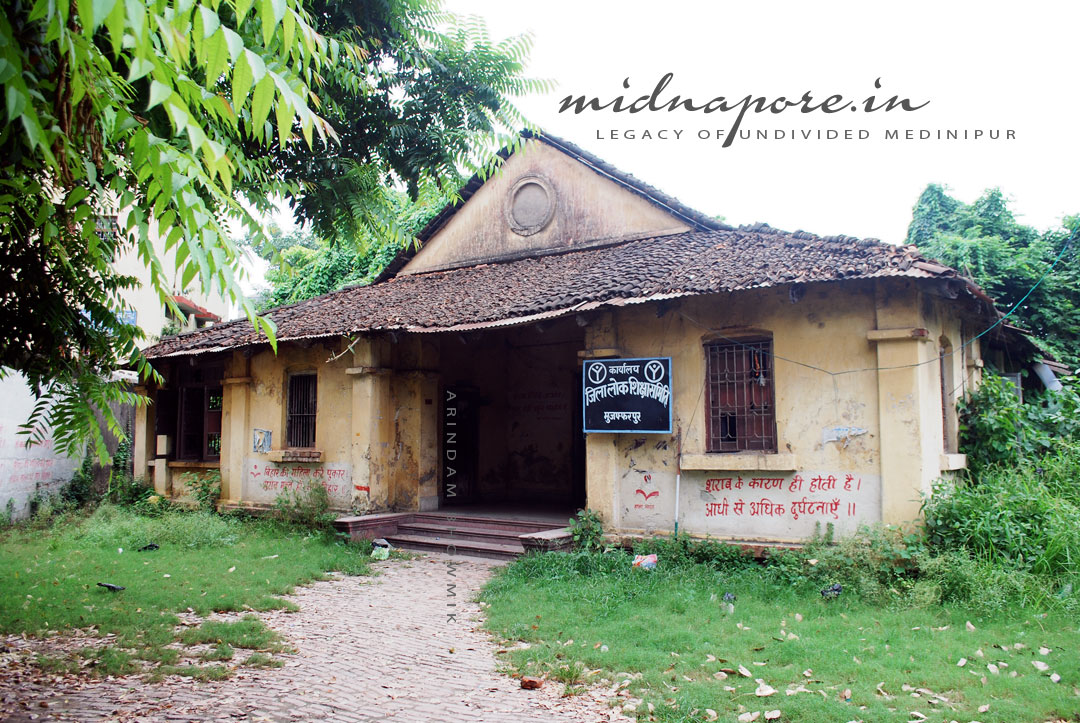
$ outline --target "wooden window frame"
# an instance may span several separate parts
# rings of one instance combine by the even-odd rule
[[[316,371],[302,371],[288,374],[286,382],[285,449],[312,449],[316,447],[318,383],[318,375]],[[296,397],[305,391],[300,388],[300,379],[313,379],[308,400]]]
[[[773,338],[771,334],[755,332],[751,335],[706,340],[703,344],[705,359],[705,402],[706,452],[718,454],[747,453],[774,454],[778,451],[776,418],[775,369],[773,353]]]

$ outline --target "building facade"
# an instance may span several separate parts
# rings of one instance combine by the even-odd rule
[[[979,382],[986,337],[976,337],[999,318],[993,304],[975,285],[910,248],[870,240],[777,231],[765,225],[734,228],[698,212],[562,140],[537,133],[488,180],[475,179],[421,232],[419,249],[404,252],[374,285],[347,289],[269,312],[278,328],[276,353],[245,319],[165,340],[146,351],[168,382],[161,388],[143,388],[155,403],[139,410],[136,425],[135,473],[151,477],[162,494],[182,495],[184,473],[220,469],[225,505],[266,507],[282,492],[318,482],[341,510],[396,511],[469,508],[597,510],[610,531],[629,534],[675,531],[730,540],[799,541],[830,525],[841,535],[864,523],[913,521],[933,481],[965,465],[957,450],[956,401]],[[585,407],[609,393],[586,390],[599,386],[632,398],[606,418],[624,431],[585,431]],[[646,395],[664,403],[669,425],[637,432],[633,403]],[[591,374],[594,360],[618,360]]]

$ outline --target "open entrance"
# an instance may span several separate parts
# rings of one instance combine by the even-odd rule
[[[570,515],[585,502],[585,447],[582,429],[579,352],[584,346],[584,331],[571,318],[530,326],[445,335],[440,339],[441,395],[440,455],[441,463],[440,506],[462,511],[512,513],[526,512]]]

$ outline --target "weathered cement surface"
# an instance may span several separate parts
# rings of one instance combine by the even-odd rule
[[[379,565],[378,577],[348,577],[300,589],[290,598],[301,607],[298,613],[275,612],[260,614],[298,652],[281,656],[286,666],[278,669],[242,669],[226,682],[202,683],[176,678],[150,685],[135,677],[87,682],[67,676],[26,675],[27,667],[17,662],[21,639],[7,639],[9,654],[0,647],[0,720],[110,721],[340,721],[541,723],[630,720],[606,705],[602,692],[561,699],[561,686],[550,682],[539,690],[522,691],[517,680],[496,672],[495,647],[478,623],[480,608],[471,598],[491,573],[492,563],[469,558],[434,555],[408,562],[393,561]],[[448,611],[457,611],[456,620],[448,620]]]

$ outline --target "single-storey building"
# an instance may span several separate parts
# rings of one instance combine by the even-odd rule
[[[225,505],[268,506],[281,492],[313,480],[323,484],[337,507],[368,512],[456,510],[563,511],[591,507],[613,533],[673,532],[750,541],[798,541],[831,524],[839,535],[863,523],[913,521],[934,480],[966,464],[957,450],[956,402],[979,382],[984,353],[1003,329],[979,336],[1000,317],[989,297],[953,270],[922,257],[916,248],[866,239],[780,231],[763,224],[734,228],[687,206],[561,139],[528,133],[522,149],[505,155],[499,174],[471,180],[420,234],[418,246],[402,252],[375,284],[349,288],[268,312],[277,327],[277,353],[246,319],[165,339],[146,352],[167,381],[144,390],[154,403],[138,411],[134,467],[163,493],[176,495],[184,471],[220,469]]]

